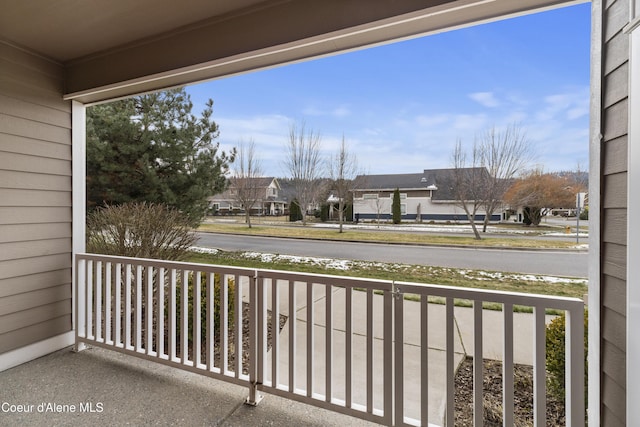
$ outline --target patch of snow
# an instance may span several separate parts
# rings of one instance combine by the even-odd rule
[[[344,230],[377,230],[407,232],[428,232],[451,233],[473,233],[472,227],[467,224],[413,224],[397,225],[385,224],[381,225],[373,224],[343,224]],[[539,231],[534,228],[504,228],[489,225],[487,228],[487,233],[500,234],[522,235],[538,233]],[[318,228],[329,228],[334,229],[339,228],[339,224],[327,223],[318,223],[311,226]],[[569,234],[560,231],[556,232],[542,233],[542,235],[560,237],[575,236],[575,233]],[[588,233],[580,232],[579,237],[588,237]]]
[[[193,246],[189,248],[190,251],[198,253],[207,254],[216,254],[220,251],[217,249],[213,248],[201,247]]]
[[[278,261],[319,266],[325,268],[346,271],[355,268],[359,268],[363,270],[374,268],[382,269],[389,272],[397,272],[409,269],[423,269],[428,271],[432,271],[434,267],[424,266],[414,266],[405,264],[359,261],[314,257],[283,255],[267,253],[251,252],[245,252],[241,255],[246,258],[254,259],[258,259],[266,263]],[[587,279],[559,277],[555,276],[498,272],[490,272],[479,270],[475,271],[473,270],[450,268],[439,268],[443,272],[455,272],[468,279],[473,280],[494,281],[517,280],[532,282],[542,282],[564,284],[572,284],[587,285]]]

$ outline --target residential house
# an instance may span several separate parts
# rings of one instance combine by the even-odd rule
[[[287,201],[280,196],[280,185],[278,181],[275,177],[256,177],[254,178],[243,178],[246,188],[250,188],[257,195],[255,204],[251,209],[251,215],[284,215],[288,207]],[[245,211],[245,207],[238,200],[237,194],[238,190],[237,185],[238,180],[235,178],[231,178],[229,187],[225,192],[208,198],[209,202],[209,214],[214,215],[223,215],[238,214]]]
[[[85,108],[89,105],[139,93],[213,79],[417,36],[426,35],[577,3],[569,0],[482,0],[348,1],[309,0],[304,2],[259,0],[225,1],[192,1],[186,8],[184,3],[166,0],[87,2],[35,0],[27,2],[3,2],[0,18],[0,369],[5,369],[75,343],[72,281],[74,256],[85,251]],[[589,425],[636,425],[640,423],[640,289],[640,224],[631,213],[640,209],[640,194],[631,186],[640,179],[640,37],[640,0],[592,1],[592,31],[590,135],[589,366]]]
[[[361,175],[356,178],[356,182],[360,183],[359,188],[354,188],[354,219],[361,221],[389,221],[392,216],[391,212],[393,195],[396,188],[400,191],[402,219],[408,221],[439,221],[468,222],[467,216],[460,203],[456,200],[453,192],[454,180],[454,169],[426,169],[422,173],[406,174],[371,175]],[[496,222],[504,219],[504,212],[500,210],[492,214],[491,222]],[[479,209],[475,217],[477,221],[483,221],[486,215],[485,210]],[[478,174],[488,174],[486,168],[477,168]]]

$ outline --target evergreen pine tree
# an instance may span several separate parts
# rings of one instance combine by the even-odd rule
[[[397,224],[401,223],[401,202],[400,193],[398,188],[397,187],[393,194],[392,209],[392,214],[393,224]]]
[[[192,113],[192,103],[186,91],[180,88],[97,105],[87,109],[87,192],[89,209],[107,205],[118,205],[129,202],[142,202],[166,204],[186,214],[193,224],[199,223],[208,205],[207,197],[223,191],[227,184],[226,174],[234,156],[219,150],[218,135],[218,126],[212,119],[213,101],[209,100],[199,118]]]

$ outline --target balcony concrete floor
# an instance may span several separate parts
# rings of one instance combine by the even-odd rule
[[[91,348],[75,354],[70,347],[0,373],[0,426],[82,426],[86,425],[133,426],[145,425],[164,426],[356,426],[376,425],[358,419],[267,394],[258,407],[242,404],[247,395],[247,388],[99,348]],[[68,412],[59,413],[48,411],[39,404],[75,405],[75,413],[67,406]],[[82,411],[80,405],[92,402],[94,412]],[[32,412],[17,413],[11,405],[21,405]]]

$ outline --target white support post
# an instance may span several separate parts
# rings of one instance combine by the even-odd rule
[[[600,195],[602,167],[601,156],[602,132],[602,86],[603,72],[602,68],[603,12],[603,0],[592,0],[591,30],[590,110],[589,187],[589,267],[588,271],[589,283],[588,295],[589,313],[589,347],[588,351],[589,369],[589,403],[588,424],[595,426],[600,425],[600,306],[601,258],[600,208],[601,204]]]
[[[72,251],[74,260],[76,254],[85,252],[86,248],[85,240],[86,238],[85,229],[86,219],[86,110],[84,104],[80,103],[76,101],[72,101]],[[72,317],[74,322],[72,327],[75,331],[78,326],[78,316],[79,298],[85,295],[76,295],[77,285],[84,285],[76,281],[77,267],[73,261],[72,298],[75,303],[71,305],[77,310]],[[75,351],[81,351],[85,349],[87,345],[76,342]]]

